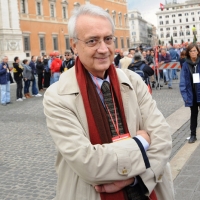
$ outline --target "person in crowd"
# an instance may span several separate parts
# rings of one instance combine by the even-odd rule
[[[51,76],[53,76],[53,79],[54,83],[58,81],[60,76],[60,69],[62,65],[62,62],[59,58],[59,53],[56,53],[56,58],[52,61],[51,66]]]
[[[44,72],[44,64],[41,56],[40,55],[37,59],[36,66],[36,70],[38,77],[38,87],[39,91],[43,91],[43,82],[44,74],[43,76]]]
[[[165,48],[162,48],[161,50],[161,54],[159,56],[159,65],[161,65],[165,63],[171,62],[171,58],[169,53],[167,53]],[[171,89],[172,89],[172,70],[170,69],[164,69],[163,72],[166,80],[165,85],[168,85],[168,88]]]
[[[132,48],[128,50],[130,51],[129,52],[132,56],[133,59],[135,53],[135,49],[133,48]]]
[[[172,45],[169,45],[169,53],[171,58],[171,62],[178,62],[179,60],[179,54],[178,53]],[[172,78],[173,80],[178,79],[177,70],[178,69],[172,69]]]
[[[145,50],[144,51],[143,49],[142,54],[143,59],[147,65],[148,62],[147,61],[147,54]]]
[[[123,51],[122,48],[114,59],[114,63],[116,67],[119,67],[119,62],[121,58],[122,60],[123,56]]]
[[[70,50],[69,50],[65,52],[65,58],[66,58],[62,65],[60,69],[61,74],[62,73],[73,67],[75,63],[75,59],[74,61],[73,56]]]
[[[62,65],[64,61],[64,56],[62,55],[61,54],[60,59],[62,61]]]
[[[180,58],[179,61],[182,69],[183,64],[186,60],[186,52],[187,51],[183,50],[180,55]]]
[[[51,65],[53,61],[56,57],[56,53],[52,52],[51,54],[50,52],[50,59],[48,60],[48,64],[50,76],[50,85],[54,83],[54,81],[51,71]]]
[[[48,61],[49,61],[47,57],[47,55],[44,55],[43,59],[44,69],[44,89],[48,88],[50,84],[50,79],[51,75],[50,74],[50,70],[48,66]]]
[[[24,59],[22,63],[23,68],[23,72],[24,86],[24,96],[27,98],[31,98],[30,91],[29,93],[30,83],[34,78],[33,76],[31,67],[27,64],[29,64],[27,59]]]
[[[36,56],[33,55],[31,58],[31,60],[29,64],[30,68],[31,66],[33,77],[34,77],[32,81],[31,80],[32,84],[32,96],[39,97],[43,96],[42,95],[38,93],[38,90],[36,86],[36,77],[37,79],[36,74]]]
[[[76,60],[75,67],[63,73],[58,82],[50,86],[45,93],[43,103],[48,129],[58,150],[58,162],[56,162],[56,167],[59,179],[56,195],[56,199],[63,200],[69,199],[78,200],[83,199],[100,200],[106,200],[117,199],[122,200],[129,199],[134,200],[138,199],[165,200],[174,199],[169,165],[167,164],[171,151],[172,141],[169,126],[163,116],[157,108],[155,102],[149,93],[146,85],[138,75],[127,69],[123,70],[117,68],[112,64],[114,57],[115,42],[114,31],[114,23],[109,13],[97,6],[90,4],[86,4],[81,6],[75,10],[68,22],[68,27],[71,47],[79,55]]]
[[[180,78],[180,91],[186,107],[190,107],[191,112],[190,121],[190,129],[191,133],[190,136],[189,143],[193,143],[197,140],[196,135],[197,124],[199,107],[200,107],[200,83],[199,79],[200,67],[200,52],[197,45],[192,43],[188,47],[186,51],[186,61],[183,63]]]
[[[149,66],[153,65],[155,68],[155,60],[154,62],[155,58],[154,59],[155,55],[155,54],[153,49],[147,51],[150,51],[150,53],[148,57],[147,56],[147,61]],[[151,76],[150,77],[150,81],[152,84],[152,88],[155,88],[155,82],[156,84],[155,79],[155,77],[154,76],[155,74],[156,76],[157,71],[155,69],[155,71],[154,75],[153,75]]]
[[[23,67],[21,66],[19,57],[15,57],[14,59],[13,68],[14,79],[17,85],[16,92],[16,101],[23,101],[23,96],[22,92],[23,86],[23,76],[22,71],[23,73]]]
[[[144,72],[144,80],[147,85],[149,84],[149,76],[152,76],[154,74],[154,70],[148,65],[147,65],[145,61],[142,60],[142,56],[140,52],[136,52],[138,53],[135,53],[134,58],[134,63],[130,64],[128,67],[128,69],[133,71],[135,72],[136,70],[140,70]]]
[[[8,64],[8,57],[6,56],[4,56],[1,63],[0,64],[0,80],[1,96],[1,105],[5,106],[10,103],[11,103],[10,98],[10,72]]]
[[[132,58],[129,58],[128,56],[129,52],[128,51],[124,51],[123,53],[123,57],[124,58],[120,59],[119,64],[119,68],[123,69],[127,69],[128,67],[132,62]]]

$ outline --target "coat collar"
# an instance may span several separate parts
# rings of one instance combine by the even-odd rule
[[[76,94],[80,93],[80,91],[76,77],[75,71],[75,67],[72,67],[72,68],[63,73],[60,77],[58,84],[58,94],[61,95],[65,95]],[[120,84],[120,87],[121,91],[125,92],[129,90],[130,88],[132,91],[133,87],[129,79],[126,74],[125,74],[123,70],[119,69],[115,69],[117,70],[118,79]]]

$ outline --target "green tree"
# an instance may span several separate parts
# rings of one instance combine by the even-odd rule
[[[170,43],[173,47],[173,37],[171,35],[171,39]]]

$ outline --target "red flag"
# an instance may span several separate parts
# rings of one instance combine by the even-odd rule
[[[164,6],[161,2],[160,4],[160,8],[163,12]]]

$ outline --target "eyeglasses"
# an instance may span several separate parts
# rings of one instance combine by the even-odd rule
[[[191,50],[188,52],[193,53],[194,51],[194,53],[198,51],[196,50]]]
[[[70,56],[70,54],[66,54],[65,56]]]
[[[92,38],[87,41],[84,41],[78,38],[73,38],[76,39],[85,43],[87,45],[85,46],[92,47],[97,46],[97,44],[100,44],[102,40],[99,38]],[[111,45],[114,41],[115,43],[116,38],[115,36],[108,36],[103,39],[103,40],[106,45]]]

